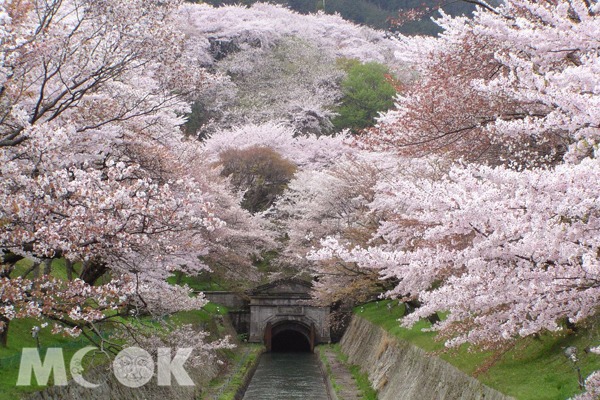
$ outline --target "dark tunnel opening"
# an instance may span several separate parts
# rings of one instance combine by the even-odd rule
[[[272,341],[271,352],[310,352],[311,348],[309,340],[301,333],[293,330],[284,330],[273,336]]]

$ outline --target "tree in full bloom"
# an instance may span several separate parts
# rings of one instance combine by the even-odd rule
[[[580,146],[584,157],[593,148],[594,127],[598,126],[595,110],[594,91],[597,40],[596,3],[571,5],[567,2],[557,2],[546,6],[524,1],[512,1],[494,11],[480,10],[474,20],[444,16],[439,22],[445,31],[441,38],[404,38],[404,57],[413,59],[421,77],[417,84],[404,87],[397,103],[397,109],[381,119],[380,130],[370,138],[379,145],[390,146],[409,155],[451,152],[453,156],[496,163],[515,161],[520,153],[533,153],[529,158],[536,162],[559,162],[569,146]]]
[[[376,271],[358,268],[356,264],[346,264],[335,261],[331,263],[314,263],[307,256],[323,239],[332,236],[354,245],[366,245],[377,228],[380,216],[372,212],[368,206],[374,199],[374,188],[379,179],[386,175],[385,157],[378,155],[379,160],[374,160],[372,155],[357,152],[338,159],[335,165],[317,170],[306,170],[298,172],[278,201],[268,212],[269,216],[278,222],[280,229],[285,232],[286,239],[280,262],[293,266],[302,273],[311,273],[319,279],[314,286],[316,291],[313,297],[324,304],[335,302],[352,303],[369,299],[380,283]]]
[[[274,122],[269,122],[261,124],[248,124],[230,129],[221,129],[202,142],[204,148],[210,161],[218,162],[220,154],[231,149],[244,150],[253,147],[263,147],[271,149],[292,162],[300,169],[321,169],[332,165],[345,154],[352,154],[356,150],[350,145],[352,141],[346,133],[333,136],[304,135],[292,128],[283,124]]]
[[[303,133],[328,134],[334,131],[331,121],[335,115],[336,106],[342,95],[340,83],[346,73],[335,63],[338,58],[356,59],[362,62],[386,63],[390,69],[402,76],[403,65],[395,60],[394,53],[398,44],[383,32],[355,25],[336,16],[322,14],[302,15],[277,5],[260,3],[248,8],[241,6],[227,6],[219,7],[188,5],[179,11],[180,25],[187,35],[198,43],[205,64],[228,78],[206,87],[196,101],[186,129],[188,134],[203,138],[220,129],[228,129],[249,123],[262,124],[271,121],[283,123]]]
[[[243,190],[242,195],[249,201],[259,200],[269,208],[253,215],[269,221],[271,233],[280,235],[279,244],[270,248],[278,250],[277,264],[285,269],[299,273],[314,273],[310,262],[304,256],[321,237],[340,232],[353,230],[369,219],[361,215],[368,201],[361,196],[368,196],[371,179],[363,177],[363,171],[369,171],[374,177],[377,172],[352,144],[351,138],[346,134],[327,136],[304,135],[282,124],[267,123],[260,125],[249,124],[232,130],[222,130],[212,135],[202,143],[211,160],[222,167],[222,173],[228,175],[235,187]]]
[[[256,3],[249,7],[240,5],[215,7],[205,4],[198,5],[186,4],[178,11],[179,24],[187,35],[196,37],[201,41],[205,56],[205,62],[211,63],[225,54],[217,51],[220,44],[231,47],[235,51],[241,51],[253,47],[269,48],[286,37],[295,38],[315,44],[317,48],[333,50],[335,58],[350,58],[365,62],[373,61],[393,64],[395,57],[394,52],[400,49],[396,41],[392,40],[386,32],[351,23],[337,15],[329,15],[322,13],[302,15],[280,5],[265,3]]]
[[[26,252],[41,257],[52,257],[54,253],[81,257],[89,248],[100,247],[101,236],[119,241],[118,232],[137,232],[140,237],[156,228],[150,225],[177,225],[177,221],[144,220],[121,215],[141,208],[140,214],[169,214],[168,210],[178,210],[191,190],[202,198],[200,185],[184,177],[178,181],[174,179],[183,171],[181,149],[187,145],[179,139],[177,127],[183,122],[177,114],[187,110],[186,96],[208,77],[200,67],[185,73],[185,64],[194,64],[192,51],[177,31],[166,25],[177,2],[130,1],[117,11],[108,3],[96,1],[51,2],[43,7],[33,3],[7,2],[2,6],[7,14],[3,44],[4,66],[2,78],[2,144],[3,248],[16,252]],[[196,217],[171,214],[170,218],[194,221],[200,226],[208,226],[211,217],[206,205],[199,204]],[[80,221],[95,222],[100,232],[94,232],[94,226],[84,230]],[[160,197],[173,199],[170,205]],[[106,214],[92,219],[94,213]],[[76,235],[79,242],[69,243]]]
[[[208,119],[198,135],[203,136],[212,131],[250,123],[263,123],[271,121],[279,121],[305,134],[316,134],[331,133],[333,127],[330,120],[336,115],[333,110],[341,95],[340,82],[344,74],[336,65],[333,53],[329,50],[319,48],[314,44],[300,38],[293,37],[280,39],[271,47],[253,47],[230,54],[216,63],[217,70],[230,79],[206,88],[206,95],[202,94],[196,102],[196,107],[201,104]]]
[[[444,17],[438,22],[446,31],[438,38],[402,38],[407,50],[403,54],[414,59],[420,75],[410,84],[402,87],[396,108],[382,117],[378,128],[365,138],[367,148],[392,150],[401,156],[395,179],[379,182],[371,209],[388,214],[374,237],[383,238],[384,244],[356,247],[334,238],[327,239],[314,257],[325,260],[340,260],[379,270],[381,277],[394,279],[399,283],[386,295],[407,300],[418,299],[423,305],[403,320],[408,325],[437,312],[448,312],[446,319],[433,325],[450,347],[468,343],[485,348],[499,348],[523,337],[584,323],[598,313],[599,288],[598,225],[598,136],[600,132],[599,108],[598,3],[580,1],[532,2],[525,0],[508,1],[496,9],[478,9],[473,19]],[[596,379],[592,374],[589,387],[593,390]]]
[[[244,202],[245,192],[238,190],[229,178],[224,179],[222,174],[223,168],[211,163],[209,168],[204,168],[197,172],[204,174],[211,187],[211,194],[210,201],[215,213],[224,224],[213,230],[208,231],[205,239],[208,247],[207,253],[202,256],[202,260],[210,267],[210,271],[205,272],[211,275],[221,275],[226,279],[231,279],[244,282],[246,286],[249,282],[259,284],[261,277],[251,261],[260,259],[262,254],[279,246],[275,240],[277,235],[271,222],[260,213],[253,214],[243,206]]]
[[[174,12],[181,6],[179,1],[130,0],[118,3],[92,0],[39,1],[4,1],[0,6],[0,25],[2,66],[0,70],[0,246],[4,254],[0,327],[5,333],[11,318],[28,316],[49,318],[67,327],[72,334],[97,335],[111,308],[117,315],[134,309],[157,316],[206,304],[201,296],[191,297],[189,288],[168,285],[165,279],[177,270],[194,275],[209,268],[198,258],[211,252],[209,244],[216,236],[231,237],[231,228],[223,231],[224,221],[215,214],[219,211],[228,220],[236,210],[224,212],[219,202],[235,204],[225,183],[215,185],[206,178],[211,167],[204,159],[200,145],[183,139],[179,129],[199,88],[214,78],[202,68],[195,42],[190,40],[175,26]],[[10,279],[14,262],[23,257],[38,261],[62,257],[84,264],[78,280],[63,282]],[[91,287],[106,271],[116,280],[111,286]],[[99,301],[76,304],[71,300],[87,295]]]

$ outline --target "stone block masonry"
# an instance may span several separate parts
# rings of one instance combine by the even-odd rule
[[[341,342],[341,349],[348,357],[349,363],[359,365],[363,371],[367,372],[372,385],[378,392],[378,399],[383,400],[515,400],[515,399],[489,387],[443,360],[439,358],[430,356],[423,350],[407,342],[394,337],[381,328],[361,318],[354,316]]]

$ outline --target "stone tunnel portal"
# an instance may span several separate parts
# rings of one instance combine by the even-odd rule
[[[248,334],[248,342],[264,343],[270,351],[313,351],[316,344],[332,342],[329,324],[330,307],[318,307],[310,304],[312,283],[304,280],[293,278],[285,278],[260,286],[248,291],[244,297],[231,292],[205,292],[209,300],[233,309],[228,312],[233,324],[239,334]]]
[[[331,340],[328,320],[330,311],[329,307],[318,307],[310,305],[312,283],[297,279],[288,278],[257,287],[249,293],[250,301],[250,329],[249,342],[264,342],[268,351],[313,351],[316,344],[327,343]]]

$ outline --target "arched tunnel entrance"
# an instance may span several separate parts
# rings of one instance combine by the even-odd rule
[[[309,327],[302,323],[294,321],[286,321],[273,325],[269,322],[265,330],[265,343],[267,347],[267,351],[276,352],[313,352],[315,344],[315,328],[313,324]]]
[[[310,344],[309,340],[305,336],[298,332],[291,330],[285,330],[273,336],[272,343],[271,352],[311,352]]]

